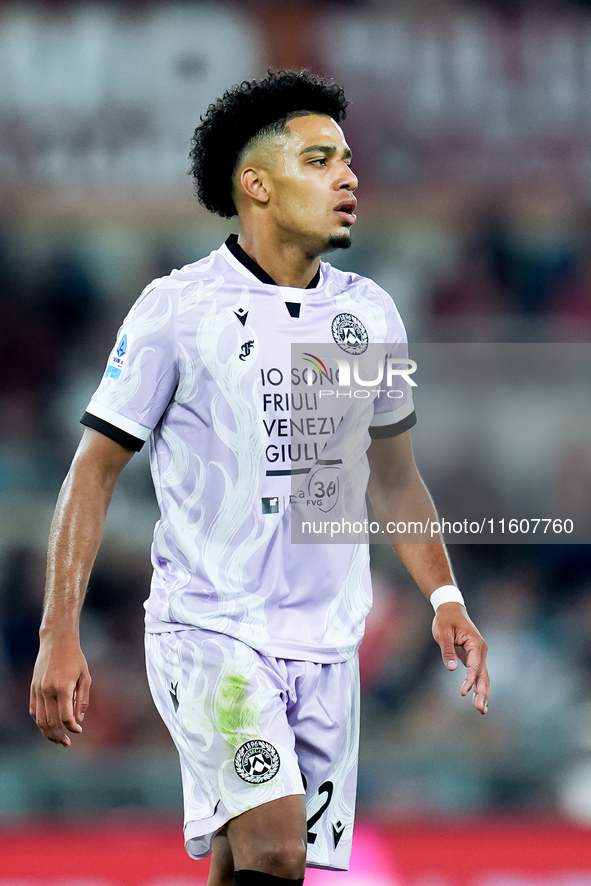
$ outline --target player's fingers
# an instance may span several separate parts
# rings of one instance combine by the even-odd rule
[[[69,737],[65,734],[63,726],[58,710],[57,698],[48,694],[39,692],[37,694],[36,711],[36,722],[39,728],[48,740],[66,747],[69,747],[71,743]]]
[[[57,712],[60,723],[62,727],[62,732],[64,727],[69,731],[75,733],[80,733],[82,728],[76,719],[74,707],[75,689],[57,692]]]
[[[440,648],[443,663],[447,669],[451,671],[456,669],[458,664],[454,640],[454,632],[450,629],[440,630],[434,621],[433,633],[434,637]]]
[[[85,713],[89,705],[90,687],[92,681],[90,676],[87,672],[82,674],[78,682],[76,689],[74,711],[75,722],[80,726],[84,718]]]
[[[466,696],[473,688],[475,695],[474,704],[484,713],[488,704],[488,694],[490,683],[486,666],[486,655],[487,649],[486,644],[479,634],[463,645],[466,655],[466,676],[460,691],[462,696]]]
[[[460,690],[462,696],[466,696],[473,687],[477,679],[480,661],[475,651],[473,651],[467,655],[466,667],[467,669],[465,678]]]
[[[482,714],[486,714],[488,710],[489,699],[490,695],[490,678],[485,665],[477,676],[474,686],[473,703],[476,709]]]
[[[36,683],[32,683],[30,692],[29,711],[39,729],[45,734],[47,726],[47,719],[44,701],[35,684]]]
[[[30,688],[29,705],[29,713],[32,718],[36,721],[37,713],[37,701],[35,687],[33,681]]]

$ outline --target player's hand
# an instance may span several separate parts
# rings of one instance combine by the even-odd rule
[[[433,636],[440,647],[444,665],[450,670],[456,670],[458,657],[467,668],[466,677],[460,691],[464,697],[473,689],[473,704],[478,711],[483,714],[487,713],[490,690],[490,680],[486,665],[487,645],[468,615],[464,607],[458,603],[443,603],[438,608],[432,626]]]
[[[91,680],[86,660],[80,648],[78,640],[73,638],[65,640],[62,638],[54,640],[42,640],[33,675],[30,696],[30,713],[40,729],[49,740],[68,748],[72,744],[66,730],[72,733],[81,733],[84,715],[88,705]]]

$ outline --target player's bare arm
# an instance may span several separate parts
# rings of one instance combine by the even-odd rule
[[[68,748],[71,743],[68,733],[82,732],[82,721],[89,701],[90,673],[79,643],[79,618],[91,570],[101,541],[106,514],[118,476],[134,453],[96,431],[86,430],[60,493],[50,531],[45,601],[40,634],[40,648],[33,675],[30,698],[30,713],[43,733],[49,740]]]
[[[438,518],[432,500],[418,472],[413,455],[410,430],[395,437],[373,440],[368,451],[370,469],[369,494],[376,517],[383,527],[392,522],[419,522],[423,525]],[[484,714],[488,707],[490,682],[486,665],[487,645],[461,603],[445,602],[438,607],[433,623],[433,635],[440,648],[444,664],[450,670],[456,670],[458,656],[467,669],[466,678],[460,690],[464,697],[473,690],[473,703],[477,710]],[[389,533],[392,546],[426,597],[442,586],[456,584],[445,546],[440,538],[434,540],[417,534],[412,538]]]

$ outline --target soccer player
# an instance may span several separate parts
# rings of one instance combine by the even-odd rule
[[[371,597],[367,544],[291,544],[291,522],[302,498],[327,514],[347,488],[347,476],[367,478],[374,511],[384,526],[395,514],[409,520],[436,519],[433,505],[414,464],[409,432],[415,420],[412,402],[371,396],[354,415],[361,447],[352,450],[353,470],[339,456],[346,409],[337,422],[311,390],[295,389],[304,369],[292,365],[291,343],[321,342],[347,357],[362,354],[372,345],[405,343],[404,327],[390,297],[369,279],[334,269],[319,257],[328,250],[348,247],[355,218],[357,179],[350,166],[351,154],[340,125],[347,104],[341,87],[305,72],[270,72],[263,80],[241,83],[209,107],[195,133],[191,157],[198,198],[209,210],[225,217],[238,216],[240,232],[207,257],[150,283],[125,319],[102,380],[83,417],[85,432],[59,497],[50,535],[47,583],[39,653],[31,688],[31,713],[48,740],[69,747],[69,733],[80,733],[89,702],[90,674],[78,640],[78,620],[114,485],[133,454],[149,438],[152,472],[161,513],[152,544],[153,582],[145,607],[147,671],[152,694],[179,751],[184,791],[186,849],[196,859],[212,854],[209,886],[301,883],[307,866],[347,870],[352,838],[358,738],[357,651]],[[436,612],[432,629],[447,668],[454,671],[459,657],[468,668],[461,691],[485,714],[489,691],[485,643],[467,614],[440,537],[409,544],[391,536],[395,549]],[[306,354],[320,368],[323,354]]]

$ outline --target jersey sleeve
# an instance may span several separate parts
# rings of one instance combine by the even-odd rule
[[[82,424],[98,431],[131,450],[139,451],[160,419],[174,395],[178,382],[178,346],[173,294],[159,281],[146,288],[125,319],[119,331],[115,345],[109,357],[104,375],[81,420]]]
[[[413,383],[412,374],[414,364],[409,359],[406,331],[398,310],[388,294],[380,289],[384,302],[387,326],[387,349],[381,395],[374,400],[374,415],[369,428],[370,438],[377,439],[396,436],[412,428],[417,422],[412,393]]]

